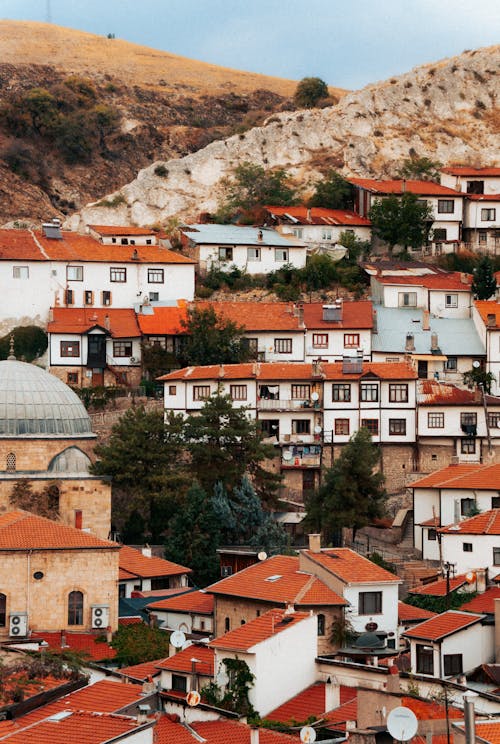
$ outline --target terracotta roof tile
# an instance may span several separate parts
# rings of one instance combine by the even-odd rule
[[[38,550],[71,549],[95,549],[118,550],[119,546],[115,543],[98,538],[87,532],[20,510],[0,514],[0,550],[25,550],[29,549]]]
[[[321,329],[371,329],[373,326],[373,306],[371,301],[344,301],[342,304],[342,319],[339,321],[329,321],[323,320],[323,305],[326,303],[304,303],[304,324],[308,330]]]
[[[228,721],[223,720],[211,721],[195,722],[191,724],[192,728],[209,744],[250,744],[251,729],[249,725],[234,721]],[[297,738],[280,732],[274,731],[264,728],[259,728],[259,740],[260,744],[297,744]]]
[[[407,696],[401,697],[401,706],[409,708],[415,715],[419,721],[440,720],[448,718],[459,719],[463,719],[463,711],[450,705],[447,712],[445,705],[439,703]]]
[[[137,313],[137,320],[142,333],[147,336],[150,335],[176,335],[185,333],[183,324],[187,319],[187,310],[188,304],[186,300],[179,299],[176,306],[155,306],[151,305],[149,314]]]
[[[495,600],[500,598],[500,587],[489,587],[487,590],[475,597],[461,606],[461,611],[480,613],[494,614],[495,610]]]
[[[460,488],[459,482],[463,477],[471,475],[475,476],[485,469],[491,466],[485,466],[478,463],[461,463],[456,465],[451,465],[436,471],[420,479],[409,484],[409,488],[442,488],[446,486],[446,488]]]
[[[206,676],[213,676],[214,672],[214,661],[215,653],[213,649],[202,644],[193,644],[185,649],[178,652],[172,656],[156,663],[157,670],[166,670],[176,672],[182,672],[191,674],[193,668],[192,657],[199,660],[196,664],[196,669],[198,673]]]
[[[144,578],[156,577],[173,576],[189,573],[193,570],[167,560],[156,557],[148,557],[143,555],[141,551],[124,545],[120,547],[119,560],[120,569],[132,575]]]
[[[131,625],[140,624],[144,622],[141,616],[127,616],[125,617],[119,617],[118,622],[120,626],[127,626]]]
[[[146,606],[149,610],[156,610],[190,612],[200,614],[213,614],[214,608],[214,599],[213,595],[202,590],[196,591],[189,591],[181,595],[165,599],[160,600]]]
[[[129,679],[135,680],[139,682],[144,682],[150,677],[158,676],[160,672],[157,665],[163,661],[163,659],[159,659],[154,661],[146,662],[126,667],[122,667],[116,670],[118,674]]]
[[[482,741],[491,744],[500,744],[500,721],[479,722],[476,722],[475,732],[476,736]]]
[[[128,716],[120,716],[112,714],[83,711],[67,711],[67,716],[59,720],[44,719],[23,730],[14,732],[4,737],[4,740],[10,744],[67,744],[68,741],[77,740],[79,744],[102,744],[131,733],[140,727],[136,719]]]
[[[290,602],[299,607],[305,606],[328,605],[338,606],[348,604],[345,600],[329,588],[322,582],[309,574],[299,571],[299,557],[282,555],[269,558],[240,571],[206,588],[210,593],[231,596],[245,597],[285,605]]]
[[[294,722],[299,723],[305,722],[311,716],[318,718],[326,717],[325,704],[325,682],[316,682],[266,715],[266,719],[288,723]],[[341,707],[350,702],[356,703],[357,691],[354,687],[340,686],[340,699]],[[340,709],[339,708],[328,713],[328,720],[331,720],[330,715],[334,714]],[[356,720],[356,716],[352,719],[343,719],[346,720]]]
[[[89,225],[88,227],[101,235],[110,236],[126,236],[130,235],[143,236],[155,236],[156,234],[154,230],[145,227],[129,226],[90,225]]]
[[[272,609],[251,621],[238,627],[211,641],[209,645],[213,648],[228,649],[242,651],[249,651],[255,646],[264,641],[310,617],[309,612],[294,612],[288,613],[283,609]]]
[[[69,308],[55,307],[51,309],[52,318],[47,325],[47,332],[52,333],[61,333],[84,334],[94,327],[99,326],[104,330],[108,329],[112,338],[133,338],[140,337],[141,333],[137,321],[134,309],[88,308]]]
[[[477,168],[469,166],[450,166],[441,168],[441,171],[452,175],[476,177],[487,176],[500,176],[500,167],[481,167]]]
[[[493,300],[475,300],[474,304],[485,326],[489,328],[500,328],[500,303]],[[495,321],[494,325],[491,325],[488,316],[495,316]]]
[[[442,533],[455,534],[480,535],[484,534],[493,535],[500,535],[500,509],[496,508],[462,520],[458,523],[440,528],[438,531]],[[500,480],[496,483],[500,483]]]
[[[421,405],[470,405],[483,406],[482,396],[479,400],[473,390],[459,388],[452,384],[443,383],[431,379],[419,380],[418,387],[418,403]],[[500,406],[500,398],[487,394],[486,399],[487,405],[492,406]]]
[[[363,362],[362,373],[344,373],[342,363],[322,363],[322,367],[324,371],[325,379],[329,380],[346,379],[361,379],[368,375],[377,377],[383,380],[400,380],[417,379],[417,374],[411,364],[402,362],[398,363],[385,363]]]
[[[367,218],[363,217],[351,210],[330,209],[321,207],[291,206],[284,207],[274,206],[266,206],[265,209],[271,214],[277,216],[289,216],[293,217],[297,224],[306,225],[341,226],[371,226],[371,221]]]
[[[418,621],[428,619],[436,615],[437,613],[407,604],[401,601],[398,601],[398,621],[402,624],[409,622]]]
[[[382,568],[376,564],[352,550],[348,548],[336,548],[334,549],[322,549],[320,553],[316,553],[309,550],[303,551],[309,558],[320,565],[339,578],[346,584],[357,583],[372,583],[401,582],[400,578],[394,574]]]
[[[81,653],[94,661],[100,661],[114,658],[117,652],[106,641],[99,640],[103,634],[81,633],[74,633],[65,631],[65,648],[61,647],[61,632],[34,632],[30,638],[38,641],[43,640],[49,644],[50,649],[56,652],[67,649]]]
[[[406,192],[421,195],[463,196],[463,194],[452,189],[430,181],[408,180],[381,180],[361,178],[348,178],[347,180],[354,185],[376,194],[402,194]]]
[[[495,194],[465,194],[467,201],[473,201],[500,202],[500,192]]]
[[[385,284],[405,286],[420,286],[432,290],[450,290],[471,292],[472,275],[458,272],[451,272],[449,273],[428,274],[415,276],[405,275],[379,275],[376,277],[378,282]],[[467,279],[464,283],[462,280],[462,275]]]
[[[421,623],[403,634],[405,637],[431,641],[438,641],[479,622],[483,619],[483,615],[479,615],[453,610],[449,610]]]
[[[293,303],[277,302],[242,302],[220,301],[218,302],[199,302],[193,303],[193,307],[201,309],[213,308],[217,315],[244,327],[248,331],[282,330],[301,332],[298,315],[294,313]]]
[[[412,594],[426,595],[436,597],[444,597],[447,593],[448,583],[446,577],[433,582],[409,589],[409,593]],[[452,592],[465,585],[467,581],[464,573],[455,577],[450,577],[449,582],[449,591]]]
[[[154,744],[198,744],[199,740],[195,738],[189,730],[178,720],[172,720],[176,716],[171,716],[167,714],[160,717],[156,724],[154,734]]]

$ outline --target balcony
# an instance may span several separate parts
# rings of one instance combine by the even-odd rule
[[[322,406],[322,400],[313,401],[297,399],[269,399],[259,398],[257,402],[257,408],[261,411],[284,411],[307,410],[313,411],[316,410],[320,410]]]
[[[321,464],[321,445],[315,444],[309,445],[305,444],[286,446],[282,449],[281,465],[284,468],[319,468]]]

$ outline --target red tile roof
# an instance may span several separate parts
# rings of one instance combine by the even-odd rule
[[[485,592],[479,594],[468,602],[462,605],[460,609],[468,612],[494,614],[495,610],[495,600],[500,598],[500,587],[489,587]]]
[[[0,260],[57,261],[69,262],[73,261],[97,263],[101,262],[127,264],[194,264],[195,261],[175,252],[162,247],[155,246],[105,245],[90,236],[71,232],[63,231],[61,240],[48,239],[40,232],[35,232],[24,230],[12,230],[0,229]]]
[[[455,534],[481,535],[485,534],[492,535],[500,535],[500,509],[496,508],[465,519],[455,524],[443,527],[437,530],[442,533]],[[498,483],[500,486],[500,479]]]
[[[201,644],[193,644],[188,647],[178,652],[172,656],[156,663],[157,670],[166,670],[176,672],[182,672],[191,674],[193,669],[193,658],[197,658],[196,669],[197,673],[206,676],[213,676],[214,672],[214,661],[215,653],[213,649]]]
[[[198,740],[192,734],[178,719],[174,714],[167,714],[160,717],[156,724],[154,732],[154,744],[198,744]],[[176,718],[178,720],[172,720]]]
[[[348,604],[345,600],[315,577],[303,572],[299,571],[299,558],[294,556],[283,556],[279,555],[250,566],[208,587],[207,591],[217,595],[238,596],[285,605],[290,602],[299,607],[307,606],[328,605],[338,606]]]
[[[467,200],[476,201],[488,201],[495,202],[500,201],[500,193],[494,194],[465,194]]]
[[[117,670],[118,674],[129,679],[140,682],[144,682],[150,677],[158,676],[160,673],[158,666],[164,659],[159,659],[154,661],[146,662],[121,668]]]
[[[473,464],[461,464],[453,466],[449,466],[408,485],[412,488],[436,488],[457,489],[498,490],[498,486],[500,482],[500,464],[487,465]]]
[[[434,641],[438,641],[448,636],[460,631],[481,621],[484,616],[453,610],[449,610],[421,623],[403,634],[405,637],[423,640]]]
[[[277,302],[242,302],[220,301],[218,302],[196,302],[191,306],[201,310],[212,308],[218,316],[242,326],[248,331],[264,331],[269,330],[297,332],[301,331],[298,315],[294,313],[293,303]]]
[[[201,589],[197,591],[189,591],[181,595],[157,601],[146,606],[150,610],[176,611],[210,615],[214,613],[214,596]]]
[[[195,731],[200,736],[209,744],[250,744],[251,729],[249,725],[234,721],[221,720],[212,721],[201,721],[190,724]],[[260,744],[297,744],[297,737],[292,736],[264,728],[259,728],[259,740]],[[171,741],[165,744],[171,744]]]
[[[488,744],[500,744],[500,721],[496,721],[480,722],[476,722],[475,729],[476,738],[483,742],[488,742]]]
[[[272,609],[264,614],[238,627],[211,641],[209,645],[213,648],[218,649],[242,651],[249,651],[255,646],[311,617],[308,612],[288,612],[283,609]]]
[[[110,236],[127,236],[131,235],[142,236],[155,236],[156,234],[154,230],[145,227],[129,226],[90,225],[89,225],[88,227],[101,235]]]
[[[78,652],[94,661],[100,661],[114,658],[117,652],[105,641],[100,640],[103,634],[81,633],[76,633],[65,631],[65,647],[61,647],[61,632],[33,632],[31,638],[36,641],[45,640],[53,652],[68,650]]]
[[[177,300],[177,306],[149,306],[151,312],[147,314],[138,313],[137,320],[142,333],[147,336],[150,335],[176,335],[185,333],[183,324],[187,319],[187,309],[188,305],[186,300]]]
[[[483,176],[500,176],[500,167],[481,167],[477,168],[469,166],[450,166],[441,168],[442,172],[453,175],[462,176],[480,177]]]
[[[419,381],[418,386],[419,390],[418,395],[418,401],[420,405],[470,405],[483,406],[482,397],[477,398],[475,392],[468,389],[463,389],[451,384],[444,383],[429,379]],[[491,406],[500,406],[500,398],[490,395],[486,395],[487,404]]]
[[[401,601],[398,601],[398,620],[400,624],[428,619],[436,615],[436,613],[417,607],[405,603]]]
[[[494,300],[475,300],[474,304],[485,326],[489,328],[496,328],[500,327],[500,303]],[[495,324],[491,326],[488,320],[488,316],[495,316]]]
[[[0,515],[0,551],[21,550],[50,550],[71,549],[90,550],[94,549],[111,550],[118,550],[119,546],[116,543],[100,539],[89,533],[79,529],[58,523],[22,510],[15,510]]]
[[[317,682],[315,683],[267,714],[266,718],[272,720],[284,723],[300,723],[304,722],[311,716],[318,718],[326,717],[330,720],[330,715],[341,709],[337,709],[327,713],[325,709],[325,682]],[[340,686],[340,702],[342,707],[347,703],[352,702],[356,703],[357,691],[354,687]],[[355,714],[354,718],[344,719],[345,720],[356,720],[357,716]]]
[[[472,275],[457,272],[417,275],[377,275],[376,279],[379,283],[383,284],[403,286],[420,286],[432,290],[443,291],[448,290],[470,292],[471,290]],[[461,281],[463,277],[466,281]]]
[[[439,703],[407,696],[401,697],[401,706],[409,708],[415,715],[419,721],[440,720],[448,718],[459,719],[463,719],[463,711],[449,705],[447,711],[445,705]]]
[[[52,333],[59,333],[84,334],[97,326],[109,331],[112,338],[135,338],[141,336],[134,309],[88,308],[69,308],[55,307],[51,309],[52,318],[47,325],[47,332]]]
[[[333,549],[322,549],[319,554],[308,550],[303,551],[306,556],[324,568],[347,584],[360,583],[389,583],[396,582],[401,583],[401,579],[397,576],[357,553],[349,548],[337,548]]]
[[[120,738],[139,729],[141,725],[134,718],[103,713],[97,713],[85,711],[67,711],[67,716],[60,720],[48,718],[40,721],[20,731],[13,732],[4,737],[4,740],[10,744],[67,744],[68,741],[77,740],[79,744],[102,744]]]
[[[343,363],[322,363],[324,374],[326,380],[349,379],[361,379],[367,376],[374,376],[384,380],[400,380],[417,379],[417,375],[412,365],[404,362],[394,363],[363,362],[361,373],[343,373]]]
[[[290,206],[286,207],[272,206],[266,206],[265,209],[271,214],[277,216],[289,216],[293,217],[297,224],[306,225],[341,226],[371,226],[371,221],[350,210],[333,209],[318,207],[309,208],[305,206]]]
[[[438,196],[463,196],[463,194],[455,190],[430,181],[408,180],[380,180],[361,178],[348,178],[347,180],[354,185],[376,194],[396,194],[411,193],[419,195]]]
[[[409,589],[409,593],[412,594],[426,595],[436,597],[443,597],[447,595],[448,583],[446,577],[433,582]],[[449,591],[452,592],[465,585],[467,581],[464,573],[455,577],[450,577],[449,582]]]
[[[161,558],[155,557],[150,557],[143,555],[141,551],[124,545],[120,547],[119,560],[120,571],[126,572],[127,576],[122,577],[128,579],[131,575],[144,578],[174,576],[193,572],[192,570],[183,566]]]
[[[373,326],[373,306],[371,301],[346,301],[342,303],[342,319],[339,321],[333,321],[323,320],[323,305],[326,303],[304,303],[303,307],[304,315],[304,324],[308,330],[321,329],[371,329]]]

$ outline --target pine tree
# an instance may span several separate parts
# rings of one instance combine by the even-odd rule
[[[471,288],[474,298],[478,300],[488,300],[496,294],[496,281],[493,269],[493,265],[491,259],[487,256],[482,256],[473,272],[473,279]]]

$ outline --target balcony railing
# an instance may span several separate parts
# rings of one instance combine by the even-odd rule
[[[313,411],[322,408],[322,400],[315,401],[311,401],[299,399],[268,399],[260,398],[257,402],[257,406],[258,410],[267,411],[277,411],[300,410],[309,410]]]

